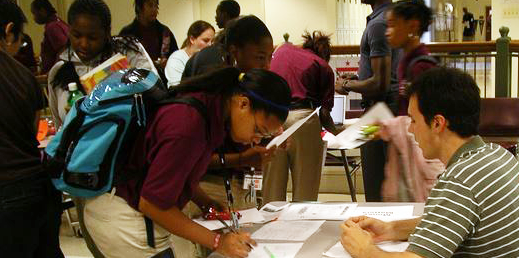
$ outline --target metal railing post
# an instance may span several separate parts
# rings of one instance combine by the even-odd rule
[[[495,97],[511,97],[511,65],[512,67],[511,59],[510,46],[511,38],[507,36],[509,32],[509,28],[502,26],[499,30],[501,37],[496,40],[496,56],[495,79]]]

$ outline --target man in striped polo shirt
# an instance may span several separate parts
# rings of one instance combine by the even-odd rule
[[[422,74],[408,90],[410,101],[408,112],[412,120],[410,130],[415,136],[427,159],[439,158],[446,166],[446,170],[441,174],[426,203],[423,216],[418,219],[387,222],[365,217],[352,218],[341,225],[343,231],[341,242],[346,250],[354,257],[519,257],[519,165],[514,156],[497,144],[485,144],[477,134],[479,121],[480,101],[479,90],[473,78],[459,70],[450,68],[434,68]],[[408,240],[410,244],[405,253],[387,253],[376,247],[374,243],[389,240]]]

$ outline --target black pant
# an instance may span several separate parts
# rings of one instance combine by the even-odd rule
[[[382,201],[381,193],[381,189],[382,183],[384,179],[384,167],[386,162],[387,146],[385,142],[381,140],[368,142],[361,147],[361,153],[362,169],[364,186],[365,194],[365,198],[367,202],[378,202]]]
[[[5,257],[30,258],[37,257],[47,258],[48,257],[57,258],[64,257],[59,246],[59,229],[61,221],[61,193],[56,190],[47,176],[42,173],[41,174],[20,180],[0,186],[0,256]]]

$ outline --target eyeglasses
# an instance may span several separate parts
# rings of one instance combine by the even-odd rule
[[[272,138],[276,135],[269,133],[265,133],[261,132],[257,124],[256,115],[256,113],[253,114],[255,124],[254,133],[255,137],[262,138]]]

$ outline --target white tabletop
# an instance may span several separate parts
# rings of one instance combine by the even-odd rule
[[[306,240],[303,246],[296,256],[296,258],[315,258],[322,257],[322,254],[338,242],[340,234],[341,234],[340,225],[343,221],[326,221],[316,233]],[[421,216],[424,209],[424,203],[400,203],[378,202],[361,203],[359,202],[357,207],[370,207],[393,206],[413,205],[414,207],[413,216]],[[281,206],[287,203],[286,202],[271,202],[274,206]],[[249,230],[252,232],[260,228],[263,224],[258,224]],[[222,257],[221,255],[214,253],[209,258],[217,258]],[[334,203],[345,203],[343,202],[331,202]]]

